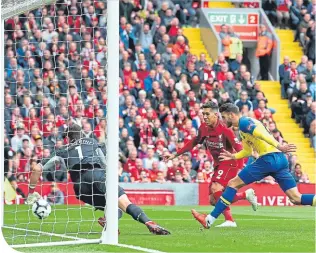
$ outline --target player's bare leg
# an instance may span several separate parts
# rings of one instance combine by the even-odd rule
[[[301,194],[296,186],[285,191],[285,193],[289,198],[292,203],[296,205],[305,205],[316,206],[316,195],[312,194]]]
[[[162,227],[157,224],[148,218],[147,216],[141,208],[133,204],[128,198],[126,194],[124,194],[120,196],[118,200],[119,204],[119,209],[133,217],[133,219],[137,221],[146,225],[148,229],[152,234],[161,235],[169,235],[170,233],[169,231]],[[101,220],[105,221],[105,218],[99,218],[99,224],[104,226],[105,225],[104,221],[102,224],[100,221]]]

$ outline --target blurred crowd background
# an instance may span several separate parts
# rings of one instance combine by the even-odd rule
[[[250,71],[249,63],[237,34],[226,24],[222,25],[220,35],[224,50],[212,63],[207,61],[207,52],[196,55],[191,52],[190,42],[184,34],[184,27],[199,27],[200,0],[120,0],[120,84],[113,84],[107,77],[106,69],[107,61],[107,6],[106,1],[79,0],[59,1],[54,5],[46,6],[8,19],[5,24],[5,144],[5,175],[17,189],[18,182],[27,182],[32,168],[37,162],[50,157],[56,149],[61,148],[67,141],[62,138],[62,132],[70,120],[82,126],[83,136],[95,138],[100,142],[106,141],[107,85],[120,85],[120,119],[119,123],[120,137],[120,156],[119,181],[140,183],[157,182],[162,183],[209,182],[213,172],[213,158],[203,145],[199,145],[190,152],[168,163],[162,161],[162,155],[182,148],[188,140],[194,138],[203,120],[200,108],[202,103],[212,100],[220,105],[230,102],[235,103],[243,114],[260,120],[280,143],[286,142],[273,119],[274,109],[261,90],[260,80],[267,80],[267,69],[262,67],[272,47],[262,48],[262,42],[271,44],[271,37],[264,26],[260,26],[257,53],[261,67],[259,77],[254,77]],[[279,68],[282,96],[289,99],[294,118],[304,126],[304,133],[310,137],[315,148],[316,85],[315,80],[315,25],[316,1],[267,0],[262,3],[263,8],[275,26],[296,31],[296,38],[306,50],[300,62],[294,62],[286,56]],[[308,175],[303,173],[295,155],[289,155],[290,168],[297,182],[309,183]],[[64,182],[68,180],[67,169],[56,163],[56,173],[43,175],[42,180]],[[275,179],[269,177],[262,181],[273,184]],[[243,2],[239,7],[256,7]],[[234,41],[234,46],[227,45],[227,40]],[[255,159],[256,153],[249,161]]]

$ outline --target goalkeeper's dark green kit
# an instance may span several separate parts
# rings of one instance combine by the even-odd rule
[[[55,163],[58,162],[63,163],[67,168],[70,174],[71,179],[74,185],[74,190],[77,198],[88,204],[92,205],[98,209],[103,210],[105,206],[106,180],[106,160],[105,155],[106,151],[104,145],[98,143],[95,139],[89,138],[82,138],[56,151],[48,161],[44,161],[43,170],[44,173],[54,173],[55,169]],[[119,196],[125,194],[123,189],[119,186]]]

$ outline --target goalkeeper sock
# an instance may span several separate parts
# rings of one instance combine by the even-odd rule
[[[215,206],[214,210],[210,213],[211,216],[215,218],[219,218],[218,217],[232,202],[237,192],[237,190],[233,188],[229,187],[227,187],[224,192]]]
[[[307,205],[316,206],[316,195],[312,194],[302,194],[301,199],[301,204],[303,205]]]
[[[237,201],[246,199],[246,192],[244,191],[245,192],[236,193],[236,194],[232,202],[232,203],[237,202]]]
[[[119,207],[118,210],[118,220],[123,216],[123,212]]]
[[[231,221],[233,222],[234,220],[232,216],[230,207],[229,206],[223,211],[223,215],[226,221]],[[214,198],[216,201],[217,203],[218,201],[222,195],[223,193],[222,191],[218,191],[218,192],[213,193]]]
[[[134,220],[135,220],[144,224],[149,221],[151,221],[143,211],[141,208],[133,204],[129,204],[126,209],[126,213],[132,216]]]

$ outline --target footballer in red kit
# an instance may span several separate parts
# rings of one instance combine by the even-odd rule
[[[199,128],[197,136],[186,143],[184,147],[179,150],[174,154],[165,156],[165,160],[171,160],[183,154],[192,150],[197,144],[204,144],[213,157],[214,161],[214,173],[212,176],[210,186],[210,202],[213,206],[218,201],[227,185],[228,181],[236,176],[239,170],[243,168],[243,160],[233,160],[221,162],[219,160],[220,153],[224,150],[234,153],[238,152],[242,150],[242,146],[232,130],[225,125],[220,119],[220,115],[218,105],[212,101],[205,103],[202,107],[203,119],[204,121]],[[223,213],[225,220],[225,222],[217,227],[236,227],[237,225],[232,216],[231,211],[228,207]],[[249,189],[245,192],[238,192],[234,201],[246,199],[254,195],[253,189]],[[192,213],[194,216],[194,209]]]

